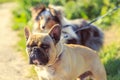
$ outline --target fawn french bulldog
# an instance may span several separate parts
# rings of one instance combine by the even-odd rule
[[[86,72],[90,72],[92,74],[88,75],[94,80],[107,80],[106,77],[106,72],[102,63],[101,62],[99,57],[97,53],[91,49],[84,46],[72,44],[63,44],[60,42],[61,30],[61,26],[57,24],[55,25],[54,25],[52,29],[47,33],[31,33],[29,29],[27,28],[25,28],[25,34],[27,42],[26,43],[26,50],[29,55],[30,63],[30,64],[34,64],[39,78],[39,80],[74,80],[78,78],[80,76]],[[83,80],[82,78],[81,80]]]

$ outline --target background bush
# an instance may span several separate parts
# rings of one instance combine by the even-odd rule
[[[116,7],[117,6],[119,6],[120,0],[19,0],[20,7],[15,11],[14,12],[15,16],[16,20],[15,18],[16,25],[15,26],[14,25],[15,29],[19,29],[27,23],[28,23],[28,22],[31,18],[30,10],[29,9],[33,6],[40,4],[45,4],[47,6],[49,4],[60,5],[64,6],[65,10],[66,17],[69,19],[82,18],[86,19],[91,21],[92,20],[98,17],[103,15],[109,11],[110,10]],[[119,16],[120,18],[120,10],[118,10],[113,13],[107,16],[103,19],[96,22],[96,24],[97,24],[103,27],[103,26],[106,27],[106,24],[108,26],[113,24],[120,23]],[[22,24],[17,24],[17,23],[21,23]]]

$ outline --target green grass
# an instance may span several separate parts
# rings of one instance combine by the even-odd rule
[[[120,75],[120,55],[119,57],[120,51],[120,45],[117,44],[120,44],[120,43],[116,42],[114,42],[106,46],[101,50],[100,55],[101,59],[104,64],[107,74],[107,76],[108,80],[120,80],[120,76],[117,75]]]
[[[23,52],[22,56],[23,55],[26,59],[27,55],[25,51],[26,47],[25,43],[26,45],[26,41],[23,33],[21,31],[19,34],[19,37],[24,37],[22,38],[21,38],[19,42],[18,41],[18,46],[19,46],[18,50]]]
[[[18,43],[18,51],[21,51],[22,52],[22,56],[23,56],[25,60],[29,61],[28,58],[28,56],[25,50],[26,49],[26,45],[24,44],[26,44],[26,40],[24,34],[24,30],[20,30],[19,34],[17,35],[21,38],[20,39]],[[29,68],[29,74],[26,76],[29,77],[31,78],[31,76],[33,80],[38,80],[37,77],[36,73],[34,69],[34,66],[31,66],[30,70]],[[29,62],[28,63],[29,65]]]
[[[0,4],[3,3],[10,2],[14,2],[18,0],[0,0]]]
[[[22,55],[25,60],[28,61],[28,65],[29,63],[29,61],[28,56],[26,52],[26,40],[24,34],[24,29],[23,28],[21,29],[18,27],[17,26],[16,29],[12,28],[15,30],[19,30],[19,34],[17,35],[21,38],[20,39],[17,45],[17,50],[22,52]],[[37,75],[34,69],[34,66],[31,66],[29,70],[29,74],[27,76],[28,78],[32,78],[34,80],[38,80]]]
[[[38,78],[34,68],[34,66],[30,66],[32,67],[29,69],[29,74],[27,76],[28,78],[32,78],[32,80],[38,80]]]

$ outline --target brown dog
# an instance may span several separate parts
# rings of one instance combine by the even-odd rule
[[[96,52],[86,47],[78,45],[68,44],[61,44],[60,39],[61,33],[61,29],[60,25],[55,25],[50,31],[49,33],[33,33],[33,34],[26,28],[25,27],[25,32],[27,43],[27,51],[29,55],[30,59],[30,63],[36,65],[36,70],[38,74],[39,78],[39,80],[74,80],[83,74],[87,72],[89,72],[92,74],[90,75],[93,80],[106,80],[106,73],[104,67],[101,63],[98,54],[96,54]]]
[[[84,26],[88,24],[88,22],[82,19],[79,19],[69,20],[64,17],[62,11],[63,13],[62,9],[56,7],[59,7],[57,6],[49,6],[48,8],[41,6],[40,7],[36,7],[32,9],[32,16],[34,21],[34,25],[33,30],[36,32],[48,32],[53,26],[54,25],[58,23],[59,24],[62,26],[62,37],[61,39],[63,43],[72,44],[78,44],[86,46],[94,50],[99,51],[103,44],[103,34],[101,30],[97,27],[93,25],[86,26]],[[80,31],[77,31],[78,30]]]
[[[47,8],[43,5],[39,5],[41,6],[38,6],[31,8],[32,18],[34,22],[33,31],[34,32],[46,32],[51,29],[53,25],[60,23],[60,22],[57,16],[55,14],[54,16],[53,9]]]

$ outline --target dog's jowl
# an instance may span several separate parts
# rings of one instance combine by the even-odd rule
[[[26,48],[29,55],[30,63],[35,65],[36,66],[36,70],[39,78],[39,80],[74,80],[78,78],[80,76],[86,72],[90,72],[91,73],[90,78],[94,80],[106,80],[106,72],[104,68],[104,67],[100,61],[98,54],[96,54],[96,52],[86,47],[78,45],[68,44],[61,44],[60,40],[61,32],[61,26],[57,24],[55,25],[54,25],[52,29],[47,33],[32,33],[28,30],[30,29],[25,28],[25,34],[27,42],[26,43]]]

